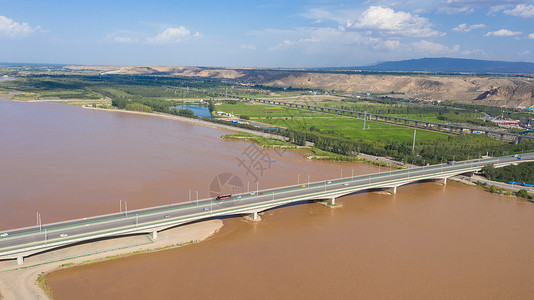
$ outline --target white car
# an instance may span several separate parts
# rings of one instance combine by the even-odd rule
[[[0,237],[4,237],[8,236],[8,233],[2,233],[1,235],[0,233]]]
[[[60,236],[61,238],[66,237],[69,235],[67,234],[60,234]]]
[[[209,211],[211,209],[207,207],[206,207],[202,209],[205,211]]]
[[[331,184],[332,182],[331,181],[327,181],[327,184]]]
[[[350,185],[347,183],[342,184],[345,186],[346,186]]]

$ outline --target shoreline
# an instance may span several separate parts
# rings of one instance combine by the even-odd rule
[[[152,240],[148,235],[143,234],[123,237],[107,240],[102,240],[74,246],[28,257],[25,261],[26,266],[18,266],[14,260],[0,261],[0,299],[51,299],[48,294],[49,288],[46,284],[46,277],[51,273],[62,269],[100,262],[141,254],[152,253],[202,242],[216,234],[223,227],[223,221],[216,219],[178,226],[167,230],[161,231],[156,240]],[[87,252],[81,256],[79,252]],[[44,289],[40,284],[44,282]],[[69,256],[64,259],[60,256]],[[109,248],[104,250],[101,248]]]
[[[181,121],[202,126],[216,129],[227,130],[236,133],[242,132],[261,137],[279,140],[286,142],[287,138],[286,137],[264,132],[258,131],[216,123],[208,122],[203,120],[184,117],[160,112],[151,112],[153,113],[132,111],[117,109],[112,109],[88,107],[82,107],[80,108],[91,110],[116,112],[165,118],[165,119]],[[411,167],[413,166],[409,164],[403,164],[398,161],[384,157],[375,156],[362,153],[353,158],[349,157],[346,159],[340,159],[341,155],[333,153],[329,156],[321,156],[313,155],[314,151],[310,149],[310,145],[305,146],[305,147],[294,145],[295,148],[289,148],[289,150],[303,151],[309,154],[302,157],[309,159],[323,160],[341,162],[360,162],[365,164],[385,166],[389,165],[396,168]],[[275,145],[268,146],[262,145],[273,149],[285,149],[289,147],[278,147]],[[240,138],[241,140],[256,143],[258,143],[252,139]],[[237,139],[225,138],[228,140],[239,140]],[[221,138],[225,139],[222,135]]]
[[[172,120],[176,120],[207,127],[219,129],[226,130],[234,132],[244,132],[265,137],[268,138],[272,138],[282,140],[287,139],[284,137],[268,133],[261,132],[227,125],[209,122],[198,119],[189,118],[175,115],[158,112],[152,112],[152,113],[132,111],[117,109],[111,109],[88,107],[82,107],[80,108],[91,110],[106,111],[123,113],[140,115],[151,116],[159,117]]]

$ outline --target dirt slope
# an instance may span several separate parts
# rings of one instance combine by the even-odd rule
[[[526,77],[497,76],[491,77],[416,75],[373,75],[315,72],[309,72],[301,70],[244,69],[189,67],[167,67],[163,66],[141,67],[96,67],[72,66],[67,68],[80,70],[84,69],[99,71],[105,74],[139,74],[164,75],[231,80],[236,82],[258,84],[281,87],[296,87],[310,89],[318,89],[344,91],[364,91],[376,93],[401,92],[406,96],[434,100],[449,100],[465,102],[473,102],[497,106],[534,106],[534,78]]]

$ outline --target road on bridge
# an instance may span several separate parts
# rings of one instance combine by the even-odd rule
[[[395,187],[420,180],[429,179],[445,178],[479,169],[488,164],[505,165],[529,161],[534,161],[534,153],[529,153],[516,156],[508,156],[467,161],[392,171],[352,177],[339,178],[323,181],[257,191],[235,195],[230,199],[223,200],[209,199],[141,209],[118,213],[73,220],[5,231],[0,231],[0,259],[8,258],[4,254],[32,247],[41,247],[48,250],[47,245],[58,243],[64,245],[78,242],[82,240],[90,240],[104,235],[111,236],[126,229],[133,233],[138,228],[149,226],[162,228],[167,224],[177,224],[206,219],[217,216],[222,216],[242,214],[252,211],[260,211],[298,201],[319,200],[334,198],[363,190]]]

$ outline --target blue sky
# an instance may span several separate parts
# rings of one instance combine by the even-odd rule
[[[0,62],[50,63],[104,65],[154,65],[244,67],[312,67],[369,65],[377,62],[427,57],[456,57],[494,60],[534,62],[534,1],[512,0],[410,0],[388,1],[379,0],[357,1],[301,0],[220,1],[202,0],[193,1],[81,0],[0,0]]]

